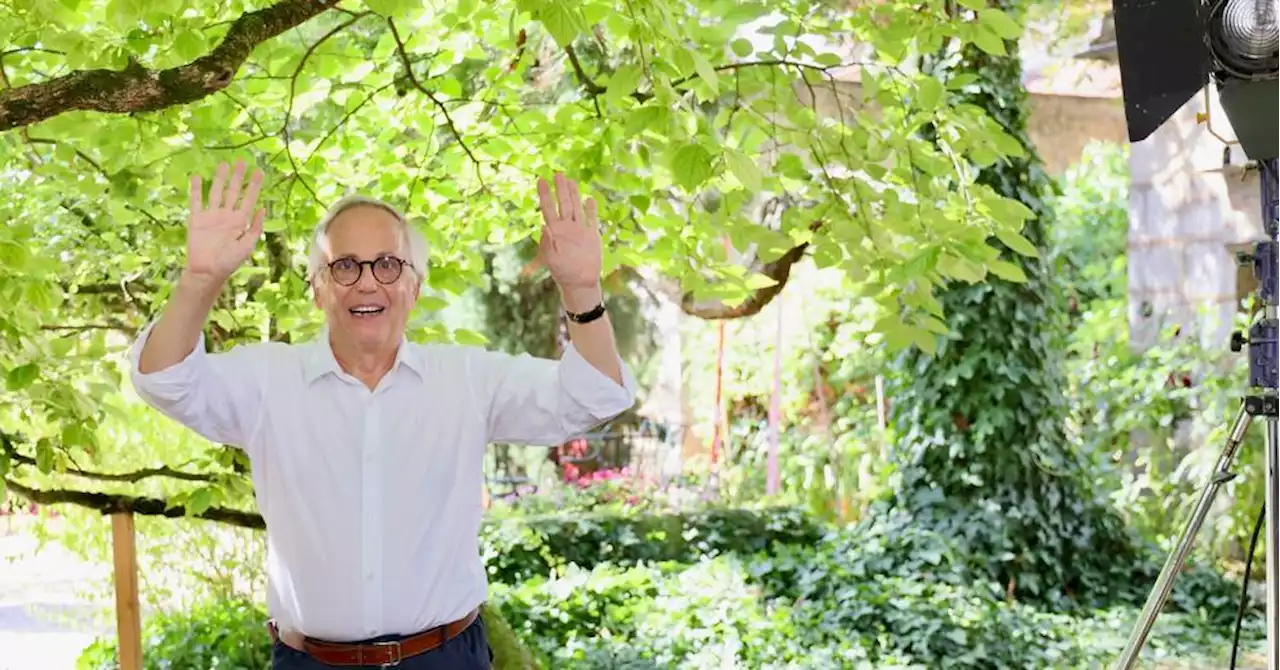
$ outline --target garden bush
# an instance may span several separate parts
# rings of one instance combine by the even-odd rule
[[[262,670],[270,665],[271,645],[265,626],[267,615],[259,605],[243,600],[199,602],[189,609],[154,614],[146,618],[143,634],[145,670]],[[118,670],[117,641],[113,636],[96,640],[79,656],[77,670]]]
[[[485,525],[481,533],[484,556],[491,581],[514,584],[536,577],[547,576],[571,564],[588,569],[602,563],[624,566],[645,562],[673,561],[691,563],[702,557],[728,553],[752,554],[787,545],[813,545],[821,539],[825,531],[821,523],[802,510],[788,507],[764,507],[759,509],[736,508],[716,508],[660,514],[575,513],[532,516],[506,519]]]
[[[712,555],[687,563],[668,562],[566,567],[559,576],[534,578],[516,585],[494,584],[495,602],[550,668],[707,668],[1094,668],[1113,661],[1139,611],[1133,603],[1065,612],[1014,599],[998,584],[985,578],[980,559],[959,554],[951,542],[898,515],[832,532],[815,545],[774,545],[769,552]],[[1196,571],[1180,580],[1171,610],[1161,617],[1149,646],[1149,658],[1184,658],[1207,652],[1216,659],[1226,643],[1224,617],[1235,603],[1221,597],[1230,585],[1210,571]],[[1255,619],[1251,621],[1246,639],[1259,636]]]

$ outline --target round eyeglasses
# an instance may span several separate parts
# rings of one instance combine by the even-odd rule
[[[393,256],[383,256],[371,261],[361,261],[351,258],[341,258],[328,264],[330,275],[336,283],[342,286],[350,286],[356,284],[362,276],[365,266],[369,267],[374,278],[378,282],[385,285],[395,283],[400,277],[406,265],[412,267],[411,263]]]

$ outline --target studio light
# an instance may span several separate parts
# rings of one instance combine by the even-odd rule
[[[1130,142],[1145,140],[1188,100],[1212,83],[1217,89],[1223,111],[1243,151],[1253,161],[1277,158],[1280,117],[1277,80],[1280,75],[1280,31],[1275,0],[1113,0],[1117,46]]]

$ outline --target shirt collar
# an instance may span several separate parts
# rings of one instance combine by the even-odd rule
[[[326,325],[313,340],[305,344],[306,349],[303,357],[305,382],[310,384],[326,374],[340,374],[344,372],[334,356],[329,338],[329,329]],[[408,368],[424,379],[426,378],[425,363],[421,354],[406,338],[401,340],[392,370],[403,366]]]

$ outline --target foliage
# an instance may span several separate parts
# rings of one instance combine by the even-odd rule
[[[691,562],[699,557],[733,553],[749,554],[764,551],[777,544],[812,544],[822,535],[822,528],[815,520],[798,510],[775,507],[757,509],[712,508],[663,514],[611,514],[574,512],[554,515],[518,517],[484,525],[481,535],[483,554],[491,581],[512,584],[562,571],[571,564],[588,570],[598,564],[631,565],[642,562],[668,561]]]
[[[967,554],[989,557],[988,576],[1022,600],[1094,604],[1109,601],[1113,591],[1133,588],[1132,575],[1140,554],[1093,480],[1094,472],[1067,440],[1063,427],[1067,411],[1060,345],[1065,305],[1042,250],[1049,248],[1050,213],[1044,200],[1052,187],[1026,136],[1026,94],[1020,80],[1021,66],[1010,41],[1004,54],[996,55],[966,46],[929,57],[926,68],[943,80],[962,75],[970,82],[961,89],[966,102],[986,109],[1023,147],[1019,155],[981,168],[977,181],[1018,200],[1034,214],[1021,238],[1006,240],[1010,250],[1032,246],[1034,256],[1006,251],[1009,274],[1020,279],[950,287],[940,296],[949,316],[946,335],[939,336],[936,356],[918,350],[904,353],[896,363],[893,418],[897,440],[892,457],[898,472],[891,498],[927,526],[953,539]]]
[[[1123,299],[1127,291],[1127,250],[1129,219],[1128,205],[1129,179],[1127,146],[1093,141],[1085,147],[1078,162],[1071,166],[1057,182],[1057,187],[1045,197],[1046,208],[1052,212],[1052,225],[1047,227],[1046,245],[1055,264],[1053,272],[1054,281],[1068,297],[1071,313],[1080,312],[1099,299]]]
[[[265,627],[267,616],[263,610],[251,602],[239,600],[201,602],[190,609],[158,613],[147,617],[143,638],[144,645],[143,656],[145,670],[195,670],[199,669],[260,670],[270,665],[271,643]],[[78,670],[118,670],[117,641],[113,636],[97,640],[84,650],[77,663]]]
[[[0,299],[28,307],[0,319],[0,428],[20,437],[13,443],[28,460],[12,478],[80,466],[124,467],[104,455],[159,435],[136,435],[111,412],[122,382],[117,353],[163,305],[181,260],[186,183],[192,173],[210,174],[216,162],[246,156],[267,171],[268,234],[253,262],[236,275],[214,311],[209,344],[311,337],[319,326],[301,272],[311,227],[326,205],[350,190],[381,197],[405,207],[433,244],[429,285],[412,325],[413,338],[482,342],[479,333],[443,326],[437,312],[484,275],[486,250],[527,240],[537,226],[532,176],[560,168],[599,196],[608,239],[607,270],[645,268],[673,277],[691,301],[741,301],[771,281],[730,258],[725,240],[747,261],[769,262],[806,243],[821,265],[840,268],[884,306],[898,303],[890,288],[917,279],[903,300],[925,309],[890,327],[890,343],[926,342],[919,324],[938,317],[931,289],[948,277],[978,278],[1003,269],[987,239],[1020,230],[1026,211],[1015,202],[971,181],[964,158],[987,163],[1018,147],[978,107],[949,105],[954,92],[914,70],[908,56],[954,38],[986,44],[1018,30],[1006,14],[986,12],[975,22],[953,22],[939,3],[882,2],[837,9],[825,3],[648,1],[626,5],[538,0],[434,6],[403,0],[328,5],[290,0],[275,3],[117,2],[95,0],[78,3],[23,3],[0,6],[6,88],[1,95],[0,180],[7,193],[0,214],[13,224],[0,231]],[[239,476],[205,488],[193,506],[209,505]],[[940,142],[929,143],[916,136],[925,123],[939,129]],[[865,58],[842,45],[855,38],[875,53]],[[854,72],[861,82],[862,100],[844,83]]]
[[[902,512],[833,531],[816,543],[775,544],[768,552],[701,557],[689,562],[654,562],[625,567],[603,563],[590,568],[574,566],[553,577],[538,577],[516,585],[496,584],[494,590],[504,612],[551,667],[598,668],[1015,668],[1091,668],[1112,661],[1137,610],[1130,608],[1103,609],[1078,616],[1042,611],[1032,604],[1011,602],[997,584],[972,576],[985,560],[958,552],[948,538],[928,530]],[[1231,600],[1217,599],[1207,619],[1196,610],[1167,612],[1158,622],[1145,658],[1216,654],[1224,645],[1222,615],[1234,613]],[[1202,581],[1190,579],[1178,584],[1175,604],[1205,603]],[[1247,621],[1247,638],[1261,637],[1257,617]]]

